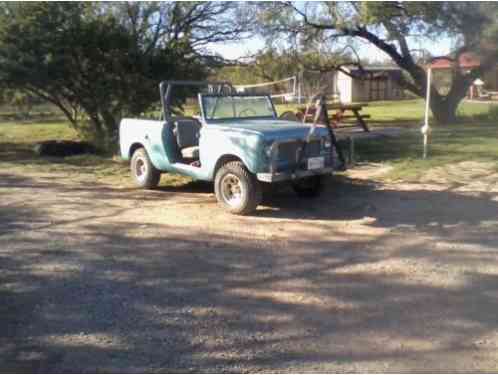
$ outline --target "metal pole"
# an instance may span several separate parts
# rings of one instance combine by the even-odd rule
[[[298,92],[298,103],[300,104],[302,103],[301,99],[302,93],[302,88],[303,76],[303,72],[302,70],[298,72],[298,84],[297,88]]]
[[[428,138],[430,131],[429,121],[430,99],[431,87],[432,69],[428,67],[427,76],[426,98],[424,126],[421,129],[424,138],[423,141],[423,159],[427,159]]]
[[[355,151],[354,136],[350,136],[352,137],[349,137],[350,155],[350,164],[353,165],[355,164]]]
[[[341,170],[347,170],[346,160],[341,148],[338,142],[332,127],[328,113],[325,96],[321,95],[320,103],[322,110],[322,115],[332,143],[336,150],[337,155],[341,163],[341,164],[338,168]]]

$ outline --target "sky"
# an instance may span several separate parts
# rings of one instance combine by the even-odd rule
[[[245,56],[254,54],[259,50],[263,49],[265,45],[263,40],[257,36],[244,41],[233,43],[227,43],[209,46],[210,50],[219,54],[225,58],[230,59],[237,59]],[[440,37],[437,42],[426,40],[421,41],[412,39],[409,42],[410,47],[414,49],[424,49],[430,52],[432,56],[441,56],[449,54],[451,50],[452,44],[450,39],[446,37]],[[389,58],[384,52],[369,44],[369,43],[364,42],[357,50],[361,58],[368,58],[369,61],[376,62],[384,61]]]

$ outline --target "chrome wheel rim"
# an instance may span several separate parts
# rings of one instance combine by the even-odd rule
[[[147,166],[144,159],[142,158],[137,158],[135,162],[135,173],[136,177],[139,181],[143,181],[146,177],[147,171]]]
[[[244,188],[242,183],[240,179],[236,175],[229,173],[224,176],[221,181],[221,190],[222,196],[225,202],[231,206],[236,207],[240,205],[242,201],[244,192]]]

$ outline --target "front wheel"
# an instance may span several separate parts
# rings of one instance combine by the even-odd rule
[[[150,160],[149,156],[144,148],[139,148],[133,153],[130,165],[132,175],[136,183],[139,187],[147,189],[151,189],[156,188],[158,184],[161,176],[160,171],[156,169]]]
[[[245,167],[242,162],[234,161],[226,164],[220,168],[216,174],[214,186],[215,190],[215,194],[219,204],[233,214],[244,215],[254,211],[262,199],[261,186],[257,180]]]
[[[308,198],[316,197],[321,193],[323,185],[322,176],[312,176],[310,177],[304,178],[293,182],[292,186],[297,195],[301,197]]]

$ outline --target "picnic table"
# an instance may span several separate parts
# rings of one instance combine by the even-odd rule
[[[371,117],[366,114],[361,114],[361,110],[369,104],[367,103],[328,103],[326,106],[330,122],[334,128],[343,128],[360,126],[365,132],[369,132],[370,130],[365,120]],[[315,107],[311,107],[308,111],[306,121],[313,121],[316,111]],[[299,119],[303,119],[306,113],[306,107],[299,107],[297,115]],[[355,119],[355,124],[342,125],[344,120],[348,120],[351,119]]]

